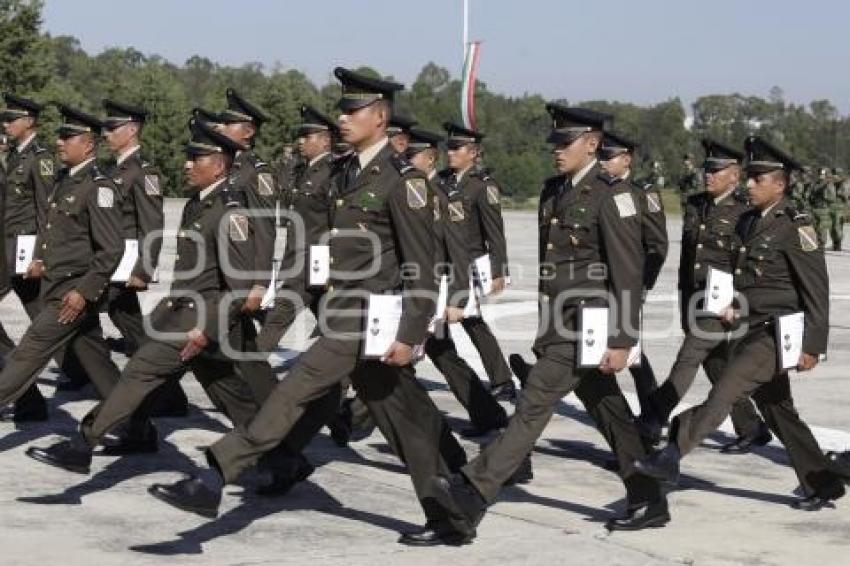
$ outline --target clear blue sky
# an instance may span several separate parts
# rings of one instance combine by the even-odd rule
[[[484,41],[479,76],[494,91],[516,95],[528,92],[573,100],[604,99],[649,103],[680,95],[688,103],[701,94],[739,92],[767,97],[770,87],[780,85],[789,101],[804,102],[829,97],[844,113],[850,112],[850,2],[839,0],[604,0],[471,0],[471,38]],[[461,0],[234,0],[47,0],[44,28],[54,35],[75,35],[92,55],[110,46],[131,46],[181,64],[194,53],[223,64],[238,65],[251,61],[299,69],[320,85],[326,83],[333,66],[366,64],[409,84],[426,62],[433,61],[458,75],[461,64]]]

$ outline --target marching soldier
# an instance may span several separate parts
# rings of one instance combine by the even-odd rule
[[[683,161],[682,165],[683,171],[679,181],[679,186],[681,205],[682,210],[684,210],[688,197],[701,191],[702,187],[702,181],[698,172],[694,164],[694,156],[688,153],[683,156]]]
[[[342,136],[354,146],[356,152],[337,168],[332,180],[335,198],[331,218],[330,256],[333,268],[327,292],[327,312],[323,334],[302,356],[247,428],[232,432],[214,444],[206,453],[212,468],[196,478],[184,479],[172,485],[154,485],[150,491],[157,497],[180,508],[210,516],[217,515],[223,483],[229,483],[284,437],[304,410],[304,404],[337,386],[348,375],[393,450],[406,462],[429,521],[423,532],[403,534],[401,542],[409,544],[462,544],[474,537],[474,530],[429,503],[433,497],[426,484],[429,477],[447,469],[438,454],[438,444],[446,423],[416,378],[412,366],[413,346],[423,343],[434,308],[433,216],[426,179],[391,149],[386,135],[393,96],[402,86],[338,68],[334,72],[343,84],[340,125]],[[380,360],[362,357],[363,315],[369,293],[383,293],[402,290],[402,312],[395,340]],[[376,266],[371,239],[380,241],[381,260]]]
[[[740,313],[730,306],[723,315],[728,322],[739,316],[746,333],[737,339],[723,375],[712,388],[705,402],[678,415],[671,425],[670,442],[664,449],[634,463],[642,472],[667,481],[676,481],[680,460],[721,424],[737,399],[752,395],[770,427],[785,446],[806,498],[793,502],[794,508],[811,511],[829,506],[845,492],[841,477],[832,470],[808,427],[801,419],[792,401],[788,371],[778,363],[776,328],[778,317],[803,310],[802,353],[796,365],[797,371],[809,371],[817,365],[819,356],[827,351],[829,286],[825,260],[809,218],[790,207],[787,198],[790,172],[800,167],[784,152],[758,137],[751,137],[746,141],[748,188],[753,209],[742,215],[736,230],[742,242],[735,259],[735,288],[741,296]]]
[[[841,251],[843,237],[844,225],[846,217],[846,208],[849,196],[842,168],[833,168],[833,174],[832,183],[835,189],[835,200],[830,206],[831,237],[834,251]]]
[[[810,195],[810,200],[814,223],[817,231],[819,243],[822,248],[825,248],[830,234],[833,231],[831,210],[837,200],[837,193],[834,185],[831,181],[828,168],[820,168],[817,179],[814,183]]]
[[[27,276],[41,280],[42,307],[10,356],[0,376],[0,405],[14,401],[32,385],[52,355],[65,346],[73,351],[103,399],[113,390],[119,375],[103,336],[99,320],[99,305],[104,299],[111,275],[120,261],[124,248],[120,235],[120,217],[112,181],[100,173],[95,164],[95,155],[101,124],[97,118],[63,105],[58,105],[63,121],[58,131],[57,145],[59,157],[65,166],[46,203],[48,210],[36,242],[34,258],[27,270]],[[126,451],[149,451],[151,437],[155,446],[155,432],[150,424],[143,420],[128,428]]]
[[[116,158],[114,166],[108,174],[116,185],[116,204],[121,212],[121,226],[124,240],[138,242],[138,258],[130,270],[128,280],[109,284],[105,303],[106,311],[125,341],[125,353],[129,359],[146,338],[138,293],[147,290],[156,270],[162,242],[162,233],[164,221],[161,177],[158,170],[141,155],[140,134],[148,114],[144,108],[112,100],[103,100],[106,117],[103,123],[104,137],[109,148]],[[188,398],[176,379],[159,392],[151,410],[154,416],[185,416],[188,411]]]
[[[739,245],[734,229],[741,215],[750,209],[747,197],[739,189],[741,165],[743,153],[711,139],[704,139],[706,191],[689,197],[685,210],[679,269],[679,281],[681,322],[685,337],[669,375],[664,384],[650,396],[650,410],[640,416],[638,421],[641,429],[652,443],[658,443],[661,427],[692,385],[701,364],[711,383],[717,383],[724,371],[728,344],[726,335],[729,329],[721,319],[704,314],[701,310],[709,271],[713,269],[732,274],[734,254]],[[743,398],[735,403],[730,415],[738,438],[721,449],[722,453],[739,454],[749,452],[752,446],[764,446],[773,438],[768,428],[758,415],[749,399]]]
[[[177,236],[175,274],[169,295],[163,298],[149,316],[152,338],[143,342],[125,367],[111,393],[84,418],[79,435],[44,448],[31,447],[26,454],[44,463],[78,473],[89,473],[94,448],[112,431],[137,410],[148,395],[169,380],[177,379],[190,369],[216,405],[237,426],[245,426],[259,408],[250,389],[236,373],[233,362],[225,353],[225,344],[239,341],[241,305],[254,281],[255,252],[252,220],[246,213],[246,198],[242,192],[233,191],[228,180],[230,166],[241,146],[202,122],[192,119],[189,124],[191,137],[186,147],[187,159],[184,172],[193,194],[184,207]],[[117,218],[114,234],[116,248],[120,242]]]
[[[410,117],[399,114],[394,114],[387,129],[387,134],[392,146],[397,153],[404,155],[409,145],[411,137],[410,130],[419,123]]]
[[[521,391],[515,412],[503,434],[483,449],[480,455],[462,469],[462,474],[431,481],[439,502],[453,513],[466,517],[474,525],[481,519],[488,504],[495,500],[504,482],[529,454],[562,397],[575,390],[618,458],[619,472],[627,489],[627,515],[607,521],[609,530],[634,530],[665,525],[670,519],[667,504],[657,481],[635,472],[632,461],[646,454],[627,403],[613,375],[625,367],[629,350],[637,341],[643,263],[640,210],[630,186],[600,171],[596,156],[600,144],[605,116],[588,110],[548,104],[555,125],[547,140],[555,146],[553,152],[559,175],[546,180],[540,198],[539,218],[540,300],[540,326],[534,347],[538,360]],[[583,340],[576,340],[580,310],[586,306],[608,306],[612,302],[617,316],[610,316],[607,349],[598,367],[579,367],[579,347]],[[594,275],[602,264],[607,277]]]
[[[472,427],[460,433],[464,436],[480,436],[506,425],[507,420],[506,412],[486,389],[475,372],[458,353],[448,326],[462,321],[469,296],[469,271],[470,257],[467,238],[469,232],[468,219],[464,214],[463,194],[455,187],[452,191],[444,185],[438,175],[436,167],[441,136],[424,130],[412,129],[406,154],[412,165],[425,174],[433,188],[434,199],[436,260],[441,275],[446,277],[447,304],[445,313],[437,313],[439,319],[433,334],[425,343],[425,352],[445,378],[453,394],[469,414]]]
[[[450,167],[441,174],[447,191],[459,193],[463,203],[463,214],[469,229],[467,236],[470,256],[473,261],[485,254],[489,256],[493,294],[498,294],[504,290],[508,271],[507,248],[500,204],[500,191],[496,181],[475,164],[484,134],[447,121],[443,126],[447,134],[447,153]],[[493,333],[481,315],[462,318],[461,324],[479,353],[489,379],[491,394],[499,400],[515,400],[516,392],[509,366]]]

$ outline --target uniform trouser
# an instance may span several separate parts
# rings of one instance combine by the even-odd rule
[[[807,495],[817,494],[826,497],[836,497],[844,493],[841,479],[829,470],[829,466],[816,440],[795,409],[791,393],[788,373],[777,367],[776,345],[772,326],[760,326],[735,342],[726,369],[703,403],[678,415],[671,424],[670,439],[674,439],[682,455],[687,454],[722,423],[737,400],[752,395],[767,424],[786,448],[791,463]]]
[[[492,387],[503,385],[512,381],[512,374],[496,339],[486,322],[481,317],[465,318],[460,322],[479,354]]]
[[[444,377],[452,392],[456,398],[467,411],[471,421],[477,428],[490,429],[503,426],[507,418],[505,411],[485,388],[475,372],[457,352],[448,324],[441,323],[433,336],[429,337],[425,344],[425,351],[434,364]]]
[[[356,340],[322,336],[304,353],[285,379],[281,381],[248,426],[239,428],[223,437],[210,448],[208,456],[212,465],[217,468],[226,482],[232,482],[245,470],[255,464],[260,456],[277,445],[304,413],[307,403],[324,395],[331,389],[338,389],[341,382],[349,375],[359,397],[364,401],[376,423],[394,452],[408,467],[418,498],[429,520],[438,521],[449,520],[444,510],[437,505],[429,484],[431,477],[449,470],[440,456],[440,443],[444,441],[445,421],[425,390],[417,381],[412,367],[395,368],[378,362],[359,359],[360,342]],[[460,522],[454,528],[463,529]]]
[[[36,279],[26,279],[21,276],[12,276],[11,281],[11,287],[22,304],[27,315],[31,322],[36,318],[41,310],[40,291],[40,281]],[[31,410],[39,410],[46,405],[46,401],[34,381],[15,401],[15,412],[25,412]],[[56,358],[57,364],[62,365],[64,353],[59,348]]]
[[[630,367],[629,370],[634,382],[637,395],[642,414],[647,411],[650,406],[650,401],[651,395],[658,387],[654,372],[650,363],[645,353],[641,352],[640,366]]]
[[[650,398],[659,421],[666,422],[672,412],[693,384],[700,365],[702,365],[711,384],[716,384],[724,373],[729,353],[729,342],[726,337],[727,330],[718,318],[700,318],[695,321],[695,329],[687,331],[667,380]],[[764,425],[751,400],[746,396],[735,401],[730,416],[737,436],[755,436],[761,431]]]
[[[845,212],[845,203],[840,203],[830,207],[831,229],[831,236],[834,250],[840,250],[843,238],[843,231],[846,213]]]
[[[55,353],[64,347],[69,347],[75,354],[100,395],[105,398],[111,391],[118,380],[119,370],[111,360],[110,353],[102,334],[97,310],[91,307],[85,310],[71,323],[62,324],[57,321],[62,306],[58,299],[47,302],[26,331],[19,344],[7,359],[6,366],[0,375],[0,406],[18,399],[31,387],[44,367]]]
[[[504,433],[482,450],[481,454],[463,468],[463,473],[488,502],[495,500],[502,486],[530,452],[551,418],[558,402],[569,393],[575,391],[618,459],[621,477],[626,487],[628,504],[632,506],[661,499],[660,487],[657,481],[635,473],[633,463],[647,454],[633,420],[633,416],[614,376],[603,375],[597,369],[576,369],[575,343],[565,343],[545,346],[535,352],[538,356],[538,360],[528,377],[513,414]]]
[[[826,247],[829,240],[830,233],[833,229],[832,222],[832,217],[830,208],[815,208],[812,210],[819,241],[819,242],[822,247]]]

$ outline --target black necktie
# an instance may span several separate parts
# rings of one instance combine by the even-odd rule
[[[358,155],[353,155],[350,159],[347,168],[345,178],[345,188],[346,190],[350,189],[353,185],[360,171],[360,163]]]
[[[186,224],[197,217],[201,209],[200,195],[195,193],[187,202],[184,208],[181,224]]]

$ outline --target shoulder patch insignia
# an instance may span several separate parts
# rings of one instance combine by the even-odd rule
[[[815,251],[818,247],[818,240],[816,232],[812,226],[803,226],[798,228],[798,231],[801,247],[803,251],[808,252]]]
[[[440,201],[439,197],[435,195],[432,200],[433,200],[433,204],[434,216],[435,221],[441,221],[441,210]]]
[[[245,215],[239,214],[231,214],[229,217],[229,236],[232,241],[237,242],[243,242],[248,240],[248,219]]]
[[[259,173],[257,181],[258,185],[258,194],[265,196],[270,196],[274,194],[274,183],[273,178],[271,173]]]
[[[44,158],[39,160],[39,172],[42,177],[52,177],[54,174],[54,163],[52,159],[48,158]]]
[[[452,222],[459,222],[465,220],[465,215],[463,206],[462,202],[458,201],[448,202],[448,207],[449,217]]]
[[[621,218],[631,217],[636,215],[636,209],[634,201],[630,193],[621,193],[614,196],[614,200]]]
[[[659,195],[655,193],[650,192],[646,194],[647,206],[650,213],[656,213],[661,211],[662,209],[661,203]]]
[[[427,205],[428,187],[426,180],[421,178],[414,178],[406,180],[406,193],[408,206],[413,209],[419,209],[424,207]]]
[[[498,205],[500,201],[499,188],[495,185],[487,185],[486,190],[487,202],[492,205]]]
[[[144,180],[144,184],[145,194],[149,196],[159,196],[161,193],[159,177],[160,176],[151,174],[152,175],[145,175]]]
[[[99,207],[104,208],[112,208],[114,204],[114,194],[113,189],[109,187],[98,187],[97,199],[97,203]]]

